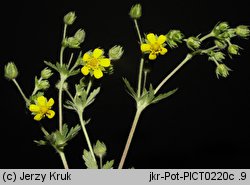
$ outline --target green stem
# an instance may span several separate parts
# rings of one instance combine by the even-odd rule
[[[62,161],[63,165],[64,165],[64,169],[69,169],[68,165],[65,154],[63,154],[65,153],[61,151],[59,152],[58,152]]]
[[[100,167],[102,170],[103,166],[102,155],[101,157],[100,155]]]
[[[86,92],[87,94],[88,95],[92,85],[93,81],[92,77],[89,81]]]
[[[80,121],[83,132],[87,143],[89,149],[94,160],[95,162],[96,160],[93,150],[89,137],[85,126],[85,122],[82,117],[82,112],[78,112],[78,114]]]
[[[67,68],[69,68],[71,64],[74,54],[75,53],[71,53],[71,55],[69,61],[67,65]]]
[[[63,64],[63,55],[65,48],[66,47],[62,46],[60,52],[60,66],[64,65]]]
[[[21,95],[25,101],[27,106],[30,105],[30,101],[25,95],[18,83],[15,79],[11,80],[13,81],[19,91]]]
[[[65,79],[61,77],[60,82],[58,83],[60,83],[58,95],[58,99],[59,115],[59,130],[62,134],[63,117],[62,110],[62,99],[63,85],[65,81]]]
[[[137,108],[136,115],[135,113],[134,121],[133,121],[131,129],[126,143],[121,159],[119,164],[118,169],[122,169],[127,155],[132,139],[137,125],[138,121],[142,111],[143,111],[143,109]]]
[[[193,57],[193,54],[187,54],[187,55],[183,61],[169,74],[167,75],[157,87],[154,91],[154,94],[156,94],[165,83],[179,70],[183,65]]]
[[[66,37],[67,25],[68,24],[64,24],[63,39],[63,41]]]
[[[138,80],[137,95],[137,97],[140,97],[141,93],[141,87],[142,75],[144,63],[144,58],[141,58],[140,63],[139,71]]]
[[[142,38],[140,32],[139,25],[138,27],[137,19],[134,19],[134,22],[137,33],[139,38],[140,44],[142,44]]]
[[[36,93],[39,89],[38,89],[36,84],[35,83],[35,87],[33,91],[31,96],[35,95]],[[41,76],[38,81],[39,84],[43,78]]]
[[[58,151],[58,149],[54,147],[57,151],[59,154],[65,169],[69,169],[65,154],[64,153],[63,151]],[[48,136],[49,134],[42,125],[41,128],[41,129],[45,136]]]
[[[74,99],[70,92],[67,90],[65,90],[68,95],[70,98],[73,103],[74,101]]]
[[[147,74],[149,73],[146,71],[144,71],[144,75],[143,88],[144,90],[146,88]]]
[[[210,33],[206,35],[199,39],[201,42],[211,37],[214,37],[214,33],[212,32],[210,32]]]

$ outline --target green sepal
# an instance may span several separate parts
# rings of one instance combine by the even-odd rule
[[[85,162],[86,167],[89,169],[98,169],[98,166],[94,158],[92,157],[91,152],[90,152],[85,149],[84,148],[83,155],[83,159]]]
[[[34,103],[36,101],[39,96],[43,96],[44,94],[45,93],[40,91],[38,92],[34,95],[30,96],[29,100],[32,102],[30,103]]]
[[[112,161],[108,161],[103,165],[102,169],[113,169],[114,161],[115,160],[110,160]]]

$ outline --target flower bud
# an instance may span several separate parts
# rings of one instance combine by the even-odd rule
[[[141,16],[142,12],[141,8],[142,9],[140,4],[137,4],[133,6],[132,7],[130,10],[129,14],[132,19],[139,19]]]
[[[239,50],[241,49],[238,45],[232,44],[231,44],[228,46],[228,50],[229,54],[236,55],[240,55]]]
[[[225,78],[229,75],[229,71],[233,71],[224,64],[219,64],[218,66],[217,64],[216,71],[215,70],[217,78],[219,78],[219,76],[221,76]]]
[[[47,68],[44,68],[41,72],[41,77],[44,79],[49,79],[53,74],[51,70],[46,67]]]
[[[182,38],[183,40],[184,36],[181,32],[180,30],[170,30],[166,36],[167,37],[167,41],[168,45],[172,48],[174,48],[178,47],[177,43],[182,43]]]
[[[228,30],[229,26],[227,22],[222,22],[218,24],[214,27],[213,32],[214,35],[217,36],[222,33]]]
[[[74,22],[76,18],[75,13],[76,12],[70,12],[64,16],[64,23],[67,25],[72,25]]]
[[[74,37],[69,37],[67,40],[67,44],[69,48],[79,48],[80,46],[80,42]]]
[[[75,33],[74,38],[80,43],[82,43],[84,41],[85,37],[85,31],[82,29],[80,29]]]
[[[93,149],[96,156],[100,157],[100,158],[106,154],[106,149],[107,151],[106,145],[102,142],[99,141],[99,139],[96,143],[96,145],[94,145]]]
[[[214,42],[216,46],[220,49],[225,49],[227,45],[226,42],[222,41],[216,40]]]
[[[242,25],[238,25],[240,26],[237,26],[235,30],[236,34],[237,35],[243,38],[246,38],[250,36],[250,31],[248,26]]]
[[[221,61],[225,59],[225,54],[219,51],[217,52],[211,51],[209,54],[210,58],[209,56],[209,60],[214,60],[219,62],[223,62]]]
[[[9,62],[6,66],[5,64],[4,72],[5,70],[5,74],[4,74],[7,79],[12,80],[16,78],[18,74],[18,70],[16,66],[13,62]]]
[[[198,39],[200,38],[194,37],[189,37],[186,41],[187,47],[191,49],[191,50],[195,50],[199,48],[201,43],[202,42]]]
[[[226,22],[221,22],[218,26],[220,31],[222,32],[226,31],[229,27],[229,24]]]
[[[121,47],[123,46],[117,45],[114,46],[110,49],[108,54],[110,59],[113,60],[117,60],[121,58],[124,52],[123,48]]]
[[[42,81],[38,81],[37,86],[37,88],[41,90],[45,90],[49,88],[50,86],[49,81],[47,80],[40,80]]]

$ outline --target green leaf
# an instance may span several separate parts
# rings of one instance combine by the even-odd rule
[[[58,71],[57,66],[51,63],[52,62],[44,61],[44,63],[53,69],[57,71]]]
[[[72,76],[76,75],[80,73],[80,69],[76,69],[78,70],[73,70],[69,72],[68,76]]]
[[[98,87],[98,88],[93,90],[88,97],[86,101],[86,106],[91,105],[89,104],[93,103],[93,101],[94,101],[96,96],[100,91],[100,87]]]
[[[47,142],[43,140],[38,140],[40,141],[34,140],[35,144],[36,142],[38,146],[47,145]]]
[[[129,82],[126,78],[123,78],[123,80],[127,88],[127,90],[128,94],[130,94],[136,101],[137,99],[137,95],[133,88],[132,87]]]
[[[178,89],[178,88],[175,89],[170,91],[166,93],[160,94],[156,97],[153,99],[151,103],[156,103],[163,99],[164,99],[170,96],[175,93]]]
[[[72,110],[76,110],[77,112],[77,110],[73,102],[69,100],[66,100],[65,104],[66,103],[64,106],[66,108]]]
[[[84,149],[83,154],[83,160],[85,161],[85,165],[86,165],[88,169],[98,169],[97,163],[96,162],[93,157],[92,158],[91,152],[88,151]]]
[[[68,141],[74,138],[78,133],[81,129],[81,127],[78,123],[76,126],[71,128],[69,132],[67,133],[66,140]]]
[[[113,169],[114,160],[110,160],[112,161],[107,161],[106,164],[103,165],[102,169]]]

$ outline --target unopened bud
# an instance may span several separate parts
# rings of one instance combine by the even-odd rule
[[[181,32],[180,30],[170,30],[166,36],[167,37],[167,41],[168,45],[172,48],[174,48],[178,47],[178,44],[176,43],[182,43],[182,38],[183,40],[184,36]]]
[[[76,12],[70,12],[64,16],[64,23],[67,25],[72,25],[74,22],[76,18],[75,13]]]
[[[246,38],[250,36],[250,31],[248,26],[242,25],[238,25],[240,26],[237,26],[235,30],[236,34],[237,35],[243,38]]]
[[[124,52],[123,48],[121,47],[123,46],[117,45],[114,46],[110,49],[108,54],[110,59],[113,60],[117,60],[121,58]]]
[[[5,74],[4,74],[7,79],[12,80],[16,78],[18,74],[18,70],[16,66],[13,62],[10,62],[6,65],[5,66],[4,70]]]
[[[133,6],[132,7],[130,10],[129,14],[132,19],[139,19],[140,18],[142,13],[142,9],[140,4],[137,4]]]
[[[228,46],[228,50],[229,54],[236,55],[240,55],[239,50],[241,49],[238,45],[232,44],[231,44]]]
[[[210,58],[209,56],[209,60],[214,60],[219,62],[223,62],[221,61],[225,59],[225,54],[219,51],[217,52],[211,51],[209,54]]]
[[[79,48],[80,46],[80,42],[78,41],[79,40],[74,37],[69,37],[67,40],[67,44],[69,48]]]
[[[47,68],[44,68],[41,72],[41,77],[44,79],[49,79],[53,74],[51,70],[46,67]]]
[[[225,43],[227,42],[216,40],[214,42],[216,46],[220,49],[222,49],[226,48],[227,44]]]
[[[219,78],[219,76],[221,76],[225,78],[229,75],[229,71],[233,71],[224,64],[219,64],[218,66],[217,64],[216,71],[215,70],[217,78]]]
[[[195,50],[199,48],[201,43],[202,42],[198,39],[200,38],[194,37],[189,37],[186,41],[187,47],[191,49],[191,50]]]
[[[74,38],[80,43],[82,43],[84,41],[85,37],[85,31],[82,29],[80,29],[75,33]]]
[[[106,149],[107,151],[106,145],[102,142],[100,142],[99,140],[96,142],[96,146],[95,144],[93,149],[96,156],[100,157],[100,158],[106,154]]]
[[[43,90],[45,90],[49,88],[50,86],[49,81],[47,80],[42,80],[40,81],[36,84],[38,89]]]

